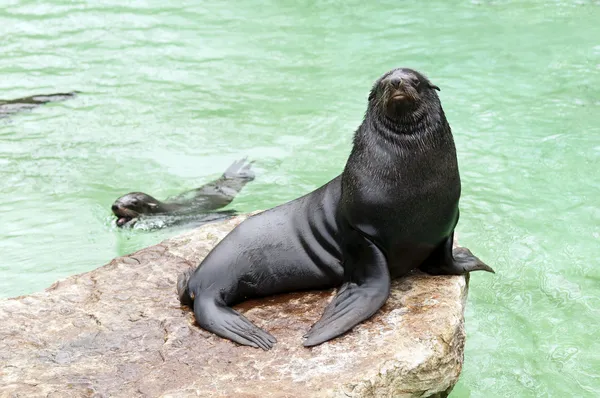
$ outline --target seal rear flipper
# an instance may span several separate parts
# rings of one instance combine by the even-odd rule
[[[346,332],[358,324],[374,315],[383,305],[389,296],[391,280],[385,256],[377,246],[365,238],[361,238],[362,242],[352,247],[345,265],[346,269],[351,271],[350,281],[344,283],[334,298],[326,308],[320,320],[316,322],[305,336],[304,346],[308,347],[320,344]]]
[[[228,339],[240,344],[268,350],[273,347],[277,340],[267,332],[253,324],[249,320],[239,313],[213,297],[205,297],[197,296],[194,301],[194,311],[196,320],[201,327],[224,338]]]
[[[452,269],[455,270],[462,270],[462,274],[474,271],[480,270],[495,273],[492,267],[489,266],[482,261],[477,257],[471,253],[469,249],[463,247],[459,247],[454,249],[452,253],[453,258]]]
[[[236,161],[227,168],[223,174],[221,178],[230,179],[237,178],[242,179],[253,180],[255,177],[255,173],[250,169],[254,161],[247,162],[247,157],[245,157]]]
[[[463,275],[473,271],[480,270],[495,273],[493,269],[471,253],[469,249],[463,247],[459,247],[453,250],[453,239],[454,232],[443,243],[438,246],[425,262],[418,269],[431,275]]]
[[[215,181],[215,186],[217,193],[227,198],[232,201],[240,192],[247,183],[255,179],[255,174],[251,167],[254,161],[248,162],[246,157],[233,163],[223,174],[220,179]]]

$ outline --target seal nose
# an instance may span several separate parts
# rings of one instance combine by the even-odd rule
[[[394,88],[399,88],[401,85],[403,81],[401,77],[396,76],[392,76],[389,80],[390,85]]]
[[[113,204],[111,207],[111,208],[113,212],[117,212],[119,208],[116,204]]]

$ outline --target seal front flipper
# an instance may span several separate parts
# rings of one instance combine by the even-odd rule
[[[459,247],[453,250],[453,232],[445,241],[436,248],[425,262],[418,268],[422,271],[432,275],[462,275],[474,271],[480,270],[495,273],[493,269],[471,253],[469,249],[463,247]]]
[[[308,347],[320,344],[346,332],[358,324],[374,315],[383,305],[389,296],[391,281],[386,258],[379,248],[365,237],[357,237],[361,240],[348,245],[347,254],[344,266],[347,272],[346,277],[347,281],[342,285],[337,294],[326,308],[322,317],[313,326],[305,336],[304,346]]]
[[[239,313],[226,305],[223,301],[213,296],[204,295],[204,296],[196,296],[194,300],[194,312],[196,320],[201,327],[224,338],[234,341],[240,344],[268,350],[273,347],[276,339],[267,332],[251,323],[249,320]]]

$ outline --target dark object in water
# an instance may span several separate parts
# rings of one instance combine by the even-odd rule
[[[5,117],[11,114],[26,110],[30,110],[46,103],[51,102],[63,101],[75,97],[78,92],[74,91],[75,92],[63,93],[58,93],[46,95],[37,95],[26,97],[10,100],[0,100],[0,118]]]
[[[196,189],[188,191],[176,196],[168,198],[164,201],[160,201],[143,192],[132,192],[118,198],[111,207],[113,213],[117,218],[116,224],[120,227],[131,227],[142,217],[158,217],[165,226],[175,221],[179,224],[188,218],[197,222],[205,219],[206,222],[218,220],[235,215],[235,211],[231,210],[206,214],[207,213],[224,207],[230,203],[246,184],[254,179],[254,174],[251,168],[252,162],[247,162],[245,158],[235,162],[225,171],[221,177]]]

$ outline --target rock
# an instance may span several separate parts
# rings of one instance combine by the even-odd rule
[[[73,276],[55,283],[43,292],[0,301],[0,396],[46,397],[142,397],[146,396],[183,397],[445,397],[457,381],[462,367],[464,341],[463,314],[469,282],[463,277],[434,277],[417,274],[394,282],[390,299],[375,316],[341,337],[311,349],[302,347],[302,336],[319,317],[334,291],[296,293],[247,302],[236,307],[255,323],[271,332],[279,341],[269,352],[235,344],[204,331],[195,325],[193,312],[179,305],[175,287],[178,274],[190,267],[195,267],[214,245],[245,217],[238,217],[227,221],[208,225],[113,261],[91,272]]]

